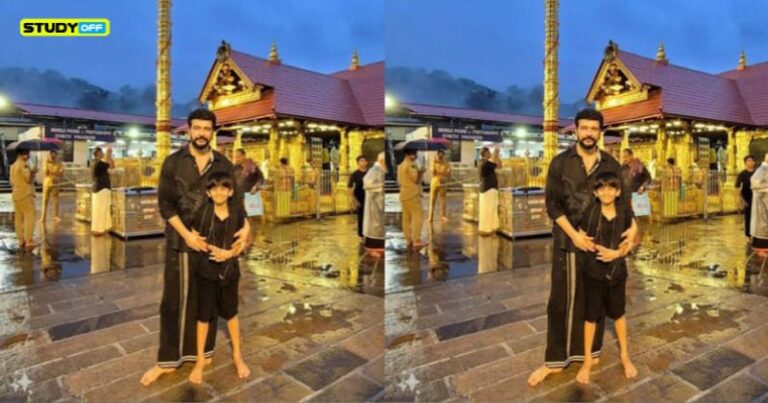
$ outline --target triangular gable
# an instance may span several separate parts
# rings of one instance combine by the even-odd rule
[[[593,79],[588,93],[587,100],[589,103],[595,102],[598,110],[640,101],[648,99],[648,86],[638,80],[632,72],[622,61],[619,55],[618,48],[613,42],[609,42],[604,58],[601,63],[597,73]]]
[[[198,99],[202,104],[208,102],[211,110],[219,109],[237,104],[254,101],[261,99],[261,93],[263,86],[254,83],[243,71],[231,57],[231,51],[228,43],[223,42],[217,53],[217,59],[213,64],[208,74],[204,85],[200,93]]]

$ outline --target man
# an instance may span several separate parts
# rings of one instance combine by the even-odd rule
[[[603,115],[592,109],[584,109],[575,116],[577,143],[553,159],[548,169],[545,195],[547,213],[555,223],[553,230],[553,253],[550,296],[547,309],[548,322],[545,364],[533,372],[527,381],[533,386],[541,382],[549,375],[560,371],[574,361],[583,361],[584,338],[584,295],[581,282],[582,268],[576,267],[576,250],[596,252],[595,245],[583,230],[577,227],[584,215],[595,201],[593,190],[594,179],[603,172],[610,172],[621,177],[621,166],[611,155],[598,149],[597,144],[602,131]],[[637,224],[633,218],[631,227],[622,234],[621,248],[631,247],[637,233]],[[602,345],[604,320],[597,324],[592,356],[599,357]],[[626,203],[628,211],[632,211],[630,198],[622,198],[621,202]],[[627,185],[622,182],[622,189],[627,191]]]
[[[632,193],[643,194],[652,181],[650,174],[644,165],[639,159],[635,158],[632,149],[627,148],[622,151],[622,172],[624,181],[629,184],[629,187]]]
[[[449,162],[445,160],[445,151],[439,150],[435,159],[432,165],[432,174],[430,190],[430,200],[429,221],[431,226],[434,216],[434,212],[438,198],[441,206],[441,222],[448,222],[446,203],[446,186],[451,174],[452,169]]]
[[[91,230],[93,235],[99,236],[104,235],[112,228],[111,205],[111,182],[109,174],[109,170],[114,168],[115,164],[112,158],[112,149],[108,147],[105,161],[104,153],[100,147],[96,147],[94,151],[94,158],[91,164],[92,181],[93,185],[91,200]]]
[[[247,158],[246,152],[242,147],[234,151],[233,159],[235,178],[236,183],[243,193],[249,192],[254,195],[258,190],[259,186],[264,182],[264,177],[258,166],[249,158]]]
[[[398,167],[397,174],[400,191],[400,198],[402,209],[402,225],[404,237],[408,248],[419,248],[425,246],[421,241],[421,230],[423,215],[421,197],[421,178],[425,170],[416,166],[415,161],[417,157],[417,150],[404,150],[404,159]]]
[[[385,176],[387,171],[385,154],[382,150],[377,157],[377,161],[374,165],[365,175],[363,179],[363,186],[366,193],[364,209],[361,205],[360,209],[365,211],[364,224],[365,246],[373,256],[380,256],[383,251],[385,244],[384,211],[384,188]]]
[[[55,149],[49,152],[48,160],[46,161],[44,170],[45,176],[43,183],[43,195],[41,221],[44,226],[48,210],[48,202],[52,199],[54,215],[54,222],[60,222],[59,205],[59,189],[64,173],[64,166],[58,159],[58,153]]]
[[[34,179],[37,169],[35,168],[30,169],[27,164],[30,156],[30,151],[25,149],[19,149],[17,152],[17,157],[10,170],[10,180],[12,187],[12,198],[14,209],[15,227],[20,250],[26,249],[31,249],[38,245],[33,241],[35,217],[35,205],[34,198],[35,194],[34,183]]]
[[[755,160],[753,156],[748,155],[744,158],[745,168],[737,177],[735,185],[740,191],[742,206],[744,214],[745,230],[745,234],[749,239],[750,235],[751,210],[753,195],[751,187],[751,179],[755,170]]]
[[[160,345],[157,364],[143,375],[141,382],[146,386],[152,383],[161,375],[173,371],[186,361],[194,361],[196,356],[197,284],[188,264],[191,251],[204,252],[208,250],[207,240],[198,233],[190,230],[196,213],[206,201],[206,184],[210,175],[217,172],[224,172],[232,176],[234,172],[233,166],[224,155],[211,149],[210,144],[216,122],[216,115],[205,109],[197,109],[190,114],[187,120],[189,128],[189,144],[169,156],[162,165],[158,187],[158,199],[161,215],[166,221],[166,255],[163,292],[160,309]],[[241,253],[250,230],[247,219],[235,235],[236,241],[232,248]],[[206,357],[212,357],[216,327],[210,327],[204,352]],[[233,198],[234,208],[244,210],[242,191],[237,190]]]
[[[359,155],[356,160],[359,168],[349,176],[348,184],[349,194],[350,198],[354,197],[355,206],[355,210],[357,214],[357,233],[362,241],[364,237],[363,230],[364,211],[366,203],[365,202],[366,192],[364,188],[363,178],[365,177],[367,171],[368,161],[365,156]]]
[[[496,173],[496,169],[501,166],[500,153],[500,149],[498,146],[494,149],[493,156],[487,147],[483,147],[480,154],[481,160],[478,164],[478,169],[480,184],[478,203],[479,210],[478,231],[481,235],[490,235],[496,232],[499,227],[498,206],[498,181]]]

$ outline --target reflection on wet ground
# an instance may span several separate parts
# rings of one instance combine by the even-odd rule
[[[501,235],[483,236],[477,235],[477,224],[462,219],[462,194],[449,194],[449,222],[424,225],[423,238],[431,240],[429,245],[418,251],[409,250],[405,247],[400,225],[400,216],[390,211],[399,211],[396,195],[387,195],[387,260],[386,289],[391,291],[486,273],[513,270],[551,263],[552,241],[550,236],[512,240]],[[766,260],[752,252],[743,233],[743,218],[739,215],[712,217],[708,220],[697,219],[668,223],[652,223],[646,218],[641,219],[641,246],[628,260],[629,265],[643,273],[668,277],[692,278],[706,285],[734,287],[747,292],[768,295],[768,285],[765,272]]]
[[[63,193],[61,203],[62,223],[53,223],[50,219],[44,229],[38,224],[36,234],[41,245],[30,252],[20,253],[5,194],[0,197],[0,245],[0,292],[53,282],[63,279],[164,263],[165,242],[163,237],[131,239],[127,241],[114,236],[91,236],[89,223],[80,222],[74,219],[74,194]],[[258,275],[271,276],[291,281],[305,281],[325,287],[338,287],[383,297],[384,259],[368,255],[361,246],[355,232],[356,216],[346,215],[325,218],[321,220],[306,220],[280,224],[253,222],[255,245],[240,266]]]

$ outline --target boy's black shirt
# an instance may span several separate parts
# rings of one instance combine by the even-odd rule
[[[222,249],[231,249],[235,239],[234,235],[244,225],[245,217],[241,209],[233,207],[235,202],[231,197],[228,203],[229,217],[225,220],[219,219],[214,212],[214,205],[210,200],[200,209],[195,217],[193,228],[206,238],[207,243]],[[240,275],[238,258],[235,257],[221,263],[210,260],[210,252],[194,252],[194,268],[199,276],[212,281],[230,282],[239,279]]]
[[[615,203],[616,216],[610,221],[602,214],[600,202],[595,203],[590,207],[579,225],[593,240],[595,244],[611,249],[618,250],[621,242],[621,234],[631,227],[633,215],[621,201],[617,198]],[[612,285],[616,285],[627,278],[627,270],[625,258],[619,258],[607,263],[597,260],[597,252],[579,252],[580,257],[584,260],[583,269],[585,274],[598,281],[604,281]]]

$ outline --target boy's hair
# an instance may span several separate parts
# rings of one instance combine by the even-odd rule
[[[356,158],[356,162],[358,162],[359,163],[361,159],[365,159],[367,162],[367,158],[363,155],[361,155]]]
[[[611,187],[620,191],[621,187],[619,176],[612,172],[603,172],[598,175],[595,180],[594,185],[594,191],[606,186]]]
[[[667,158],[667,163],[671,165],[675,165],[675,159],[671,157],[669,158]]]
[[[209,190],[215,187],[221,186],[230,189],[234,189],[232,177],[228,173],[224,172],[214,172],[209,176],[207,184],[206,189]]]
[[[756,161],[754,157],[752,155],[748,155],[744,157],[745,158],[743,160],[746,164],[747,160],[752,159],[754,161]]]

